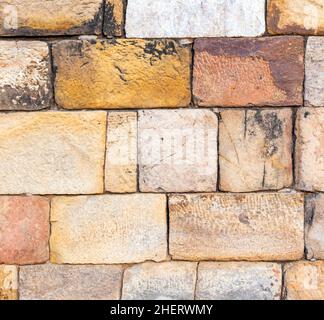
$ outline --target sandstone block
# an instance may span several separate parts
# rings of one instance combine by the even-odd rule
[[[282,273],[280,264],[270,263],[228,262],[200,262],[198,270],[198,277],[196,295],[196,299],[201,300],[279,300],[281,296],[281,291]]]
[[[194,260],[251,260],[255,261],[296,260],[303,257],[304,249],[304,216],[303,195],[299,194],[269,193],[258,193],[256,194],[201,194],[171,195],[169,199],[170,223],[170,236],[169,243],[171,256],[175,259]]]
[[[67,265],[56,265],[47,264],[43,265],[25,266],[20,268],[19,277],[19,291],[21,300],[119,300],[120,294],[123,268],[119,266],[105,265],[81,265],[77,266]]]
[[[248,192],[262,190],[276,190],[286,188],[292,186],[292,159],[291,155],[292,145],[292,113],[290,109],[282,109],[278,110],[248,110],[244,111],[240,110],[227,110],[221,111],[220,131],[219,135],[220,177],[220,189],[224,191],[239,192]]]
[[[112,109],[129,108],[142,108],[183,107],[188,106],[191,100],[190,81],[191,45],[183,45],[179,42],[171,40],[153,40],[115,39],[110,41],[96,41],[98,42],[67,40],[56,43],[53,47],[54,62],[57,70],[55,84],[56,100],[59,105],[67,109],[90,108],[108,108]]]
[[[79,112],[75,113],[63,112],[43,112],[41,113],[13,113],[0,115],[0,194],[20,194],[24,193],[39,194],[65,194],[98,193],[103,191],[103,173],[105,146],[106,112]]]
[[[265,20],[264,16],[265,6],[265,0],[239,0],[235,1],[213,0],[169,0],[167,6],[164,0],[128,0],[126,23],[126,33],[128,37],[147,38],[161,37],[172,38],[178,37],[181,38],[213,37],[256,36],[263,34],[265,30]]]
[[[50,79],[51,75],[51,71],[48,45],[45,42],[35,41],[28,42],[24,41],[0,41],[0,110],[37,110],[49,107],[50,102],[52,98],[52,91]]]
[[[302,37],[264,37],[266,38],[230,39],[198,39],[195,43],[195,58],[193,84],[193,90],[196,103],[200,106],[224,106],[228,107],[245,106],[279,106],[302,105],[303,101],[304,57],[304,42]]]
[[[109,112],[108,117],[107,146],[106,162],[105,169],[106,170],[105,177],[105,182],[106,190],[110,192],[121,193],[129,193],[137,191],[137,112]]]
[[[324,191],[324,108],[303,108],[298,111],[296,126],[296,133],[297,137],[296,146],[296,173],[297,187],[302,190],[311,191]]]
[[[305,262],[301,261],[301,262],[292,263],[285,266],[285,280],[286,300],[324,300],[324,261],[314,262]]]
[[[307,106],[324,107],[324,49],[324,37],[309,37],[308,39],[306,53],[306,62],[305,95],[305,103]],[[323,6],[324,9],[324,3]]]
[[[51,242],[51,262],[61,264],[103,264],[136,263],[148,260],[161,261],[167,259],[167,234],[166,199],[164,195],[134,194],[130,195],[112,195],[69,197],[55,197],[52,202],[51,220],[52,224]]]
[[[53,0],[49,1],[37,0],[7,0],[0,5],[0,35],[11,36],[34,36],[57,35],[97,34],[101,32],[103,8],[103,0]],[[115,18],[112,15],[111,19]],[[108,0],[108,4],[111,2]]]
[[[139,178],[140,190],[143,192],[178,192],[201,191],[215,191],[217,179],[217,132],[218,122],[217,117],[212,111],[206,110],[151,110],[151,111],[139,111]]]
[[[196,272],[197,264],[190,262],[177,262],[165,262],[159,263],[149,262],[131,267],[126,269],[124,275],[122,299],[127,300],[193,300],[194,296],[196,277]]]
[[[17,300],[18,296],[18,273],[17,268],[16,266],[0,265],[0,300]]]
[[[41,263],[47,261],[49,257],[48,249],[49,231],[49,203],[48,199],[34,196],[30,197],[21,197],[15,196],[11,197],[5,196],[1,196],[0,201],[0,264],[26,264]]]
[[[308,195],[306,198],[306,233],[305,235],[306,241],[307,259],[324,259],[324,194],[318,194],[316,195]]]
[[[104,17],[104,22],[103,31],[106,36],[121,36],[123,35],[124,23],[124,12],[125,8],[126,0],[107,0],[106,3]]]
[[[268,0],[268,14],[267,18],[268,22],[268,31],[273,34],[291,34],[314,35],[324,35],[324,6],[322,0]]]

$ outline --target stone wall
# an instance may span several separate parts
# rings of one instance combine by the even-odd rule
[[[0,5],[0,299],[319,299],[324,299],[324,189],[324,5],[322,0],[65,0],[5,0]]]

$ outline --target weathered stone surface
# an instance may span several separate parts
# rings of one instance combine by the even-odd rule
[[[55,35],[93,34],[97,34],[101,33],[103,0],[53,0],[49,1],[39,0],[7,0],[0,4],[0,35],[14,36],[32,36]]]
[[[57,69],[55,85],[56,91],[56,100],[59,105],[67,109],[90,108],[108,108],[112,109],[129,108],[142,108],[177,107],[186,106],[191,102],[190,83],[190,72],[191,54],[190,45],[183,45],[176,41],[170,40],[147,40],[115,39],[110,41],[99,41],[95,42],[67,40],[56,43],[53,47],[54,60]]]
[[[324,194],[318,194],[314,195],[308,195],[306,198],[306,231],[305,238],[306,242],[307,258],[310,259],[324,259]]]
[[[305,93],[305,102],[306,106],[324,107],[324,37],[310,37],[307,42],[306,57],[306,64]]]
[[[52,202],[51,220],[52,224],[51,242],[51,259],[52,263],[84,264],[89,263],[93,264],[108,263],[135,263],[147,260],[161,261],[167,259],[167,233],[166,200],[165,195],[139,194],[130,195],[114,195],[67,197],[55,197]]]
[[[19,277],[19,291],[21,300],[116,300],[120,298],[120,294],[123,268],[121,266],[85,265],[76,266],[68,265],[56,265],[46,264],[44,265],[25,266],[20,268]]]
[[[269,193],[259,193],[255,194],[213,194],[171,195],[169,199],[170,223],[170,237],[169,241],[170,253],[174,259],[195,260],[272,260],[295,260],[303,257],[304,249],[304,218],[303,195],[299,194]]]
[[[193,88],[196,103],[201,106],[274,106],[302,105],[303,101],[304,57],[304,42],[302,37],[264,37],[266,38],[230,39],[198,39],[195,43],[195,56]]]
[[[197,264],[190,262],[178,262],[174,261],[159,263],[149,262],[126,269],[124,275],[122,299],[127,300],[193,300],[194,296],[196,277],[196,272]]]
[[[285,290],[287,300],[324,300],[324,261],[316,262],[302,262],[287,264],[285,267]]]
[[[324,108],[303,108],[298,111],[296,126],[297,141],[296,142],[296,173],[297,187],[302,190],[311,191],[324,191]]]
[[[41,194],[67,194],[98,193],[103,191],[103,173],[105,146],[106,112],[43,112],[41,113],[22,113],[0,114],[0,194],[20,194],[24,193]]]
[[[137,112],[110,112],[108,116],[107,149],[105,171],[105,182],[106,190],[110,192],[120,193],[135,192],[137,191]]]
[[[281,296],[282,274],[281,265],[273,263],[226,262],[221,263],[211,262],[200,262],[198,270],[198,277],[196,293],[196,299],[201,300],[279,300]]]
[[[15,196],[11,197],[5,196],[1,196],[0,201],[0,264],[26,264],[41,263],[47,261],[49,257],[48,249],[49,227],[49,203],[48,199],[34,196],[30,197],[21,197]]]
[[[206,110],[153,110],[149,111],[139,111],[139,178],[140,190],[143,192],[178,192],[201,191],[215,191],[217,179],[217,130],[218,122],[217,117],[212,111]]]
[[[234,1],[214,0],[170,0],[166,6],[165,0],[128,0],[126,23],[126,33],[128,37],[147,38],[161,37],[172,38],[176,37],[183,38],[209,37],[256,36],[263,34],[265,30],[265,20],[264,16],[265,4],[265,0],[238,0]]]
[[[0,300],[16,300],[18,297],[18,276],[17,267],[15,266],[0,265]]]
[[[268,0],[268,14],[267,18],[268,24],[268,31],[273,34],[286,34],[319,35],[324,35],[324,7],[323,0]]]
[[[292,113],[290,109],[281,109],[279,110],[248,110],[244,111],[240,110],[226,110],[221,111],[220,131],[219,135],[220,189],[224,191],[239,192],[246,192],[262,190],[277,190],[291,186],[292,182],[292,159],[291,155],[292,145]]]
[[[114,35],[115,36],[121,36],[123,35],[124,23],[124,10],[126,2],[126,0],[108,0],[106,2],[104,20],[104,25],[103,30],[105,35],[110,36]]]
[[[22,41],[0,41],[0,110],[36,110],[49,107],[50,102],[52,98],[52,92],[50,79],[51,71],[48,46],[45,42],[35,41],[30,42]]]

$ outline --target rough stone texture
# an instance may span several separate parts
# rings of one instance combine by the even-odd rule
[[[161,261],[167,259],[167,233],[166,200],[165,195],[134,194],[132,195],[114,195],[67,197],[57,197],[53,199],[51,215],[52,226],[51,241],[51,261],[55,263],[82,264],[89,263],[93,264],[108,263],[135,263],[147,260]]]
[[[190,83],[190,72],[191,54],[190,45],[183,45],[176,41],[170,40],[145,40],[116,39],[109,41],[96,41],[98,42],[67,40],[56,43],[53,47],[54,60],[57,69],[55,85],[56,100],[59,105],[67,109],[90,108],[108,108],[112,109],[129,108],[140,108],[177,107],[186,106],[191,102]]]
[[[266,38],[230,39],[198,39],[195,43],[195,56],[193,86],[193,90],[196,102],[199,106],[279,106],[302,105],[303,101],[304,57],[304,42],[302,37],[264,37]]]
[[[29,264],[46,262],[49,257],[48,249],[49,227],[49,203],[48,199],[34,196],[30,197],[21,197],[15,196],[11,197],[3,196],[0,199],[0,264]]]
[[[215,191],[217,179],[217,130],[218,122],[217,117],[212,111],[206,110],[155,110],[151,111],[139,111],[139,178],[140,190],[143,192],[179,192],[202,191]]]
[[[144,264],[134,266],[126,269],[124,275],[122,299],[127,300],[193,300],[196,280],[196,272],[197,264],[190,262],[177,262],[166,262],[160,263],[148,262]]]
[[[78,266],[64,265],[56,265],[46,264],[44,265],[26,266],[20,268],[19,277],[19,291],[21,300],[116,300],[120,298],[120,294],[123,268],[119,266],[87,265]]]
[[[108,116],[107,149],[105,171],[106,171],[105,178],[105,182],[106,190],[110,192],[120,193],[133,192],[137,191],[137,112],[110,112]]]
[[[301,262],[292,263],[285,266],[285,278],[286,300],[324,300],[324,261],[316,262],[307,262],[299,261]]]
[[[272,263],[226,262],[221,263],[207,262],[200,262],[198,270],[198,277],[196,293],[196,299],[201,300],[279,300],[281,296],[282,274],[281,265]]]
[[[272,34],[291,34],[314,35],[324,35],[324,5],[323,0],[268,0],[268,14],[267,18],[268,22],[268,31]]]
[[[50,81],[51,71],[48,46],[45,42],[35,41],[30,42],[22,41],[0,41],[0,110],[36,110],[49,107],[50,102],[52,98],[52,90]]]
[[[18,297],[18,276],[17,267],[14,266],[0,265],[0,300],[16,300]]]
[[[262,190],[277,190],[291,186],[293,181],[292,176],[292,159],[291,155],[292,145],[292,113],[290,109],[281,109],[279,110],[248,110],[244,111],[240,110],[226,110],[221,111],[220,131],[219,135],[220,181],[220,189],[224,191],[239,192],[246,192]]]
[[[257,36],[265,33],[265,19],[264,15],[265,5],[265,0],[238,0],[234,1],[220,0],[170,0],[166,6],[165,0],[128,0],[126,23],[126,31],[127,37],[148,38],[161,37],[172,38],[176,37],[183,38],[213,37],[252,36]]]
[[[258,193],[256,194],[211,194],[171,195],[169,199],[170,223],[170,236],[169,243],[171,256],[175,259],[194,260],[272,260],[295,260],[303,257],[304,249],[304,219],[303,194],[290,194]]]
[[[324,194],[318,194],[316,195],[308,195],[306,198],[306,227],[305,234],[307,258],[310,259],[324,259]]]
[[[98,193],[103,191],[103,173],[105,146],[106,112],[76,112],[72,113],[64,112],[45,112],[40,113],[22,113],[0,114],[0,194],[20,194],[24,193],[39,194],[63,194]]]
[[[33,36],[56,35],[94,34],[98,34],[101,32],[102,18],[102,0],[52,0],[48,1],[40,0],[7,0],[0,5],[0,35],[13,36]]]
[[[303,108],[298,111],[296,126],[296,133],[297,137],[296,146],[296,173],[297,187],[302,190],[311,191],[324,191],[324,108]]]
[[[308,106],[324,107],[324,37],[309,37],[307,42],[306,57],[306,65],[305,94],[305,105]]]
[[[124,9],[126,5],[126,0],[108,0],[106,2],[104,20],[104,26],[103,31],[105,35],[110,36],[114,35],[115,36],[122,36],[124,32],[123,30],[124,28]]]

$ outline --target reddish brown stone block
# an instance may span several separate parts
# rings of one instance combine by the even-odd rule
[[[22,197],[14,196],[12,197],[4,196],[0,198],[0,264],[16,264],[20,265],[46,262],[49,257],[48,247],[49,229],[49,203],[48,199],[40,197]]]
[[[304,42],[302,37],[286,37],[231,39],[200,39],[195,42],[195,56],[193,89],[196,103],[200,106],[225,106],[229,107],[248,106],[286,106],[301,105],[303,101],[304,57]]]

